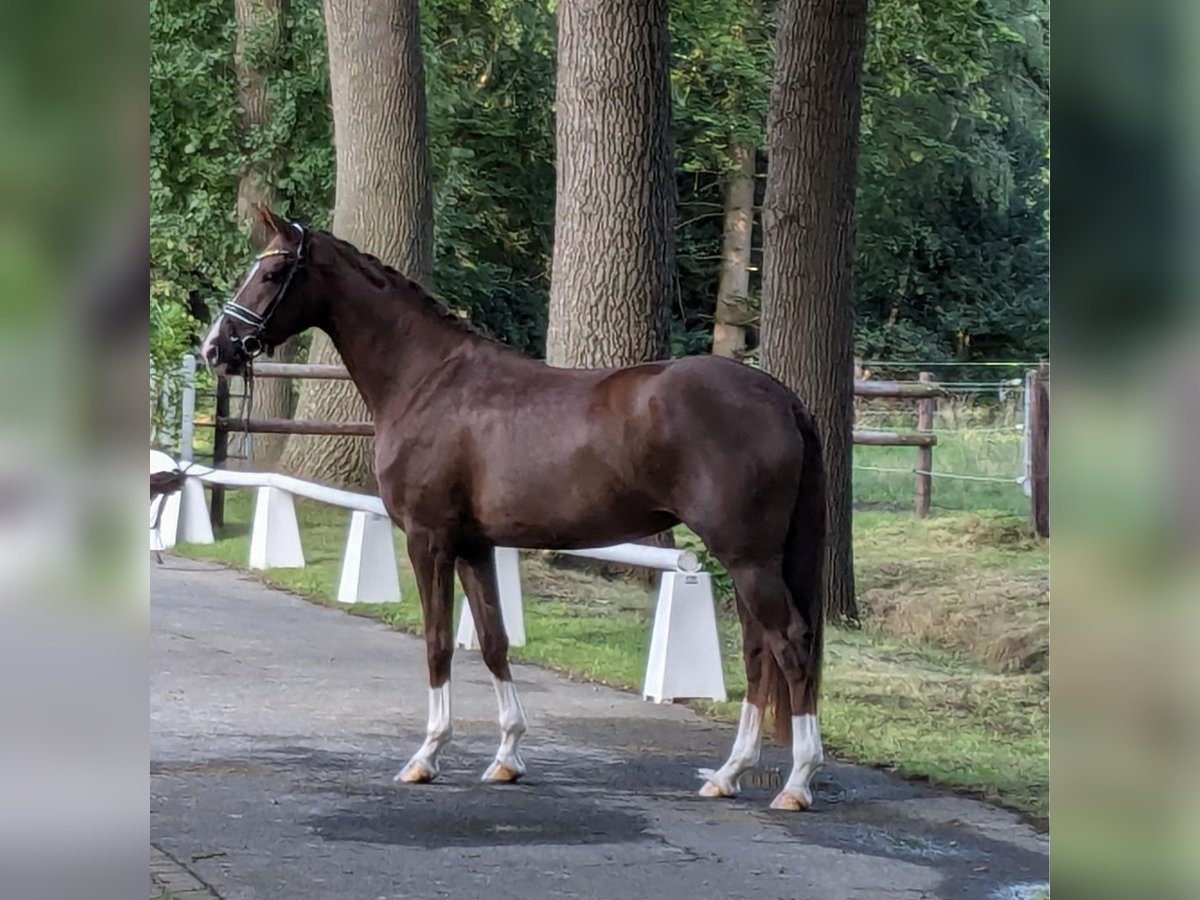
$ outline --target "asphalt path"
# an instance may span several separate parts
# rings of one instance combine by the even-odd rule
[[[720,764],[729,748],[734,729],[707,721],[683,706],[648,704],[639,697],[523,665],[514,671],[530,723],[522,751],[530,772],[518,785],[479,785],[498,741],[494,692],[477,653],[456,653],[453,684],[455,740],[443,758],[442,779],[429,786],[396,786],[391,778],[422,739],[427,711],[424,643],[365,619],[317,606],[220,567],[170,557],[152,572],[151,691],[151,845],[220,897],[280,900],[315,898],[594,898],[600,900],[689,897],[770,900],[877,898],[1023,898],[1048,879],[1048,841],[1009,812],[860,767],[833,764],[817,775],[815,808],[803,814],[772,812],[767,807],[789,758],[785,748],[764,747],[764,774],[736,800],[701,800],[696,768]]]

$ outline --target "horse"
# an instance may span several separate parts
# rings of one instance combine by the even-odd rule
[[[328,232],[315,230],[264,209],[259,212],[272,237],[214,322],[202,346],[202,356],[217,373],[246,374],[259,354],[312,327],[327,332],[374,418],[375,472],[381,499],[392,521],[403,531],[420,594],[429,678],[429,718],[424,742],[394,778],[401,783],[426,783],[439,777],[439,758],[452,738],[451,693],[453,581],[456,570],[466,594],[499,706],[500,746],[482,781],[516,782],[527,770],[518,745],[527,728],[525,713],[511,674],[493,561],[495,547],[568,550],[642,539],[683,523],[694,531],[732,576],[742,631],[747,686],[733,750],[718,769],[699,769],[702,797],[735,797],[741,776],[758,764],[765,721],[772,714],[776,738],[792,745],[793,767],[770,807],[798,811],[811,806],[810,778],[824,760],[817,713],[824,610],[820,588],[825,539],[825,484],[821,444],[813,418],[793,392],[767,374],[730,359],[704,356],[605,369],[557,369],[485,337],[395,269]]]

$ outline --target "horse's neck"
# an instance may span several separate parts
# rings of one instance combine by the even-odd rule
[[[389,405],[406,402],[411,391],[425,376],[472,339],[471,335],[439,320],[435,314],[417,308],[416,304],[432,302],[420,297],[400,296],[399,288],[371,286],[360,289],[357,285],[340,293],[330,306],[328,332],[350,375],[376,419]]]

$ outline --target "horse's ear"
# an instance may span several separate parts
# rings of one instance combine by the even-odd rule
[[[276,235],[285,234],[288,229],[288,222],[266,207],[258,207],[258,213],[259,219],[262,224],[269,232]]]

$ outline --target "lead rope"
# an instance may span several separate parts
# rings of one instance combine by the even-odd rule
[[[245,437],[244,444],[246,459],[251,461],[253,454],[253,436],[249,430],[249,422],[253,405],[254,385],[253,359],[247,359],[243,376],[244,384],[244,392],[242,406],[242,426]]]

